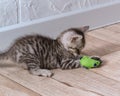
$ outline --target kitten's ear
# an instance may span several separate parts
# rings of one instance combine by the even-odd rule
[[[73,43],[77,41],[77,40],[81,40],[82,38],[82,36],[74,36],[72,37],[71,38],[71,42]]]
[[[83,32],[85,32],[89,30],[89,26],[84,26],[80,28],[79,29]]]

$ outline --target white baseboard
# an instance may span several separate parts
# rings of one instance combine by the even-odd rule
[[[92,29],[93,29],[105,26],[111,24],[115,23],[120,22],[120,1],[110,4],[104,5],[97,7],[92,8],[80,11],[75,11],[54,16],[32,21],[31,22],[23,23],[6,27],[2,28],[0,28],[0,50],[4,50],[9,47],[12,41],[21,36],[23,36],[27,34],[34,34],[36,33],[49,36],[55,38],[59,33],[68,28],[73,27],[77,27],[85,25],[89,25],[91,30]]]

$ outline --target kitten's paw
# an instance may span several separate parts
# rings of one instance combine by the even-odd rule
[[[53,75],[53,74],[50,70],[44,69],[39,69],[35,70],[37,69],[33,69],[29,71],[31,72],[30,73],[34,75],[47,77],[52,77]]]
[[[91,56],[92,59],[99,60],[102,64],[102,61],[100,57],[98,56]]]
[[[98,56],[91,56],[91,58],[96,60],[100,60],[100,57]]]
[[[50,77],[54,76],[53,75],[53,74],[50,70],[42,69],[41,72],[42,73],[38,76]]]

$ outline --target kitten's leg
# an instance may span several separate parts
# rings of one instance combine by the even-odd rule
[[[46,69],[41,69],[40,66],[39,61],[38,63],[36,59],[31,58],[27,58],[23,57],[25,58],[20,58],[19,62],[22,63],[26,64],[28,69],[31,74],[39,76],[51,77],[53,74],[50,70]],[[35,61],[35,60],[36,60],[36,61]]]
[[[79,59],[75,59],[67,58],[68,59],[63,59],[61,63],[61,68],[64,69],[73,69],[81,67]]]
[[[80,58],[83,56],[79,56],[77,57],[72,59],[70,58],[63,59],[61,64],[61,68],[64,69],[73,69],[81,67],[84,67],[82,66],[81,66],[80,62]],[[91,58],[97,60],[99,60],[102,64],[102,59],[101,61],[100,57],[94,56],[96,57],[92,56]],[[101,64],[100,63],[100,65],[101,65]]]

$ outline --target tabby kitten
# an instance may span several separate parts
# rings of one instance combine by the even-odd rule
[[[89,26],[83,26],[85,27],[77,28],[72,28],[65,31],[59,35],[57,39],[54,40],[50,38],[38,35],[34,35],[28,36],[23,37],[15,41],[15,43],[10,47],[8,51],[5,52],[0,54],[0,60],[3,61],[3,60],[6,61],[8,60],[21,65],[26,65],[27,68],[31,74],[41,76],[45,76],[49,77],[53,75],[53,73],[49,70],[52,69],[59,68],[64,69],[68,69],[79,68],[80,66],[79,61],[80,57],[79,56],[80,52],[85,45],[85,38],[84,34],[89,28]]]

